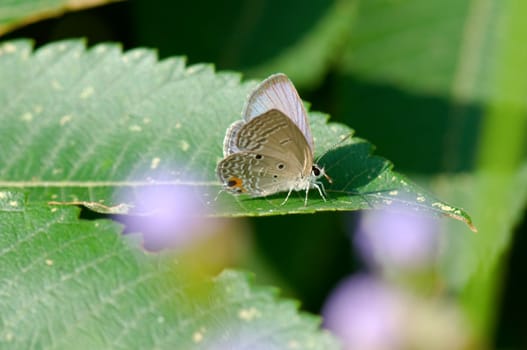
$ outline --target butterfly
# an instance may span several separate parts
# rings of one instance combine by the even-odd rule
[[[236,121],[227,129],[223,146],[224,159],[217,164],[217,174],[225,190],[234,194],[247,194],[254,197],[260,197],[287,191],[288,193],[282,205],[286,203],[292,191],[305,191],[305,206],[307,203],[309,189],[316,188],[325,202],[324,187],[320,179],[323,175],[331,183],[331,179],[320,166],[314,163],[314,142],[304,106],[293,84],[286,75],[279,73],[270,76],[261,83],[250,93],[242,112],[242,120]]]

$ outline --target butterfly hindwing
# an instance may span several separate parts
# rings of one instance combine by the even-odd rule
[[[231,150],[236,148],[237,152],[231,153],[218,165],[218,175],[227,188],[236,193],[246,193],[256,196],[267,195],[271,193],[288,190],[295,186],[301,179],[309,176],[313,161],[313,156],[302,133],[288,117],[278,110],[271,110],[242,125],[234,124],[229,137],[234,138],[225,143]]]
[[[223,150],[224,158],[231,154],[242,151],[236,146],[237,139],[237,135],[240,130],[245,124],[245,123],[242,119],[231,124],[227,131],[224,139]]]
[[[264,196],[278,192],[290,190],[294,186],[299,174],[297,169],[291,168],[289,164],[282,159],[272,156],[259,153],[249,152],[239,152],[230,155],[221,161],[217,169],[218,175],[226,189],[236,194],[245,193],[256,197],[260,196]]]

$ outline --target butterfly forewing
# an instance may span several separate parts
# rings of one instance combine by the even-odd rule
[[[250,95],[244,107],[242,115],[245,121],[248,122],[253,119],[272,109],[277,109],[289,117],[298,128],[304,136],[313,154],[314,150],[314,144],[312,135],[307,118],[307,113],[301,100],[292,82],[283,74],[276,74],[271,76],[261,83]]]
[[[303,169],[307,162],[312,162],[313,157],[310,149],[307,145],[307,141],[301,132],[291,120],[284,114],[280,111],[273,109],[253,119],[241,127],[237,133],[236,138],[236,147],[242,151],[248,151],[264,153],[277,157],[284,157],[288,160],[301,165]]]

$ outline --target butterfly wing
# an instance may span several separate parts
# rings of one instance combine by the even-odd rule
[[[271,76],[258,85],[250,95],[243,109],[242,115],[245,121],[248,122],[266,112],[272,109],[277,109],[289,117],[302,133],[313,154],[314,143],[307,117],[307,113],[295,87],[286,75],[279,73]]]
[[[233,135],[235,148],[240,152],[230,154],[218,164],[217,173],[225,188],[235,193],[247,193],[254,196],[263,196],[300,187],[307,187],[302,185],[309,176],[313,162],[313,156],[305,138],[302,133],[288,117],[278,110],[270,110],[238,128]]]
[[[224,140],[223,146],[223,150],[224,158],[231,154],[241,151],[236,144],[237,140],[237,135],[240,130],[245,124],[245,123],[242,119],[231,124],[226,133]]]
[[[276,164],[282,164],[285,160],[266,155],[263,159],[256,159],[258,154],[251,152],[241,152],[232,154],[220,162],[217,169],[218,175],[224,186],[228,190],[234,193],[246,193],[254,197],[265,196],[275,193],[289,190],[295,187],[295,180],[298,174],[292,168],[284,169],[278,169]]]

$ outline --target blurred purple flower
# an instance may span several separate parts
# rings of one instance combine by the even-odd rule
[[[328,298],[322,312],[324,319],[324,326],[335,334],[344,345],[344,349],[375,350],[417,349],[438,350],[448,349],[453,350],[466,349],[471,340],[469,331],[458,309],[454,305],[439,299],[427,300],[418,298],[393,287],[380,280],[363,275],[349,278],[340,283]]]
[[[153,185],[136,188],[133,193],[126,193],[125,197],[133,196],[133,202],[121,197],[121,201],[136,203],[131,216],[125,217],[124,221],[128,232],[139,232],[143,233],[145,249],[158,250],[166,247],[183,248],[207,236],[211,231],[210,222],[205,218],[206,208],[194,190],[187,186]]]
[[[430,216],[403,209],[395,210],[384,210],[364,212],[361,217],[354,238],[354,243],[367,263],[376,267],[403,269],[411,269],[427,267],[434,263],[437,256],[439,242],[438,238],[438,220]]]
[[[329,297],[323,308],[324,326],[334,333],[344,344],[346,349],[376,350],[391,349],[400,349],[402,342],[400,329],[403,310],[398,297],[394,292],[389,290],[383,283],[367,276],[359,276],[346,279],[340,283]]]

